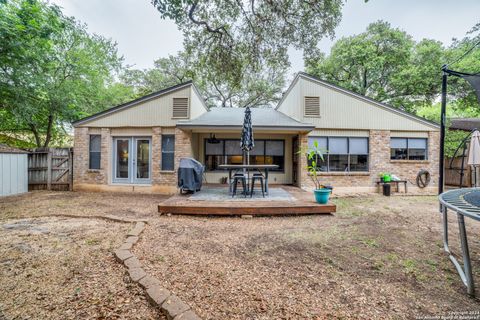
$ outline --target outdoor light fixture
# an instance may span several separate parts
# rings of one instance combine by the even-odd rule
[[[211,138],[207,139],[207,142],[210,144],[219,144],[221,141],[220,140],[216,138],[215,134],[212,134],[211,132],[210,137]]]

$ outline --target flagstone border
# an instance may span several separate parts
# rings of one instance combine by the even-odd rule
[[[145,291],[147,297],[151,304],[160,310],[170,320],[201,320],[190,307],[190,306],[168,290],[162,287],[158,279],[146,273],[137,257],[131,251],[132,247],[138,242],[140,234],[144,231],[147,221],[138,221],[133,228],[127,233],[127,237],[124,242],[114,253],[116,259],[128,269],[128,274],[132,281],[139,284]]]

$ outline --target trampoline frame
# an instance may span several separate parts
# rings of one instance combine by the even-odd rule
[[[480,188],[464,188],[462,189],[450,190],[439,195],[439,199],[441,208],[443,228],[443,237],[444,251],[448,254],[450,259],[456,268],[460,276],[463,283],[467,288],[467,293],[473,297],[475,294],[474,280],[472,273],[471,262],[468,244],[467,234],[465,226],[465,217],[468,217],[477,221],[480,221],[480,207],[474,205],[464,200],[464,196],[472,192],[480,192]],[[459,236],[461,244],[461,250],[463,262],[463,267],[451,252],[448,241],[448,208],[457,214],[457,219],[459,230]]]

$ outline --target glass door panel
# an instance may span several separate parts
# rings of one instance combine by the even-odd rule
[[[136,163],[135,170],[136,174],[134,179],[141,180],[146,180],[150,179],[150,139],[136,139],[136,158],[133,163]]]
[[[113,183],[124,183],[129,184],[134,183],[143,184],[147,184],[151,182],[151,138],[121,137],[123,138],[114,138],[113,143],[114,150],[113,155]]]
[[[118,179],[129,179],[130,156],[129,153],[130,139],[116,139],[116,164],[115,162],[116,168],[116,172],[115,177]]]

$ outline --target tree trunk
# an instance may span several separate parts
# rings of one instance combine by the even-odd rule
[[[40,137],[38,133],[38,132],[33,124],[29,124],[29,126],[34,136],[36,145],[37,147],[41,147],[41,142]]]
[[[361,94],[366,95],[367,91],[367,69],[364,69],[363,76],[363,81],[362,85],[363,89],[363,93]]]
[[[49,144],[51,139],[52,133],[53,120],[53,116],[51,115],[49,115],[48,119],[48,123],[47,127],[46,138],[43,147],[47,148]]]

